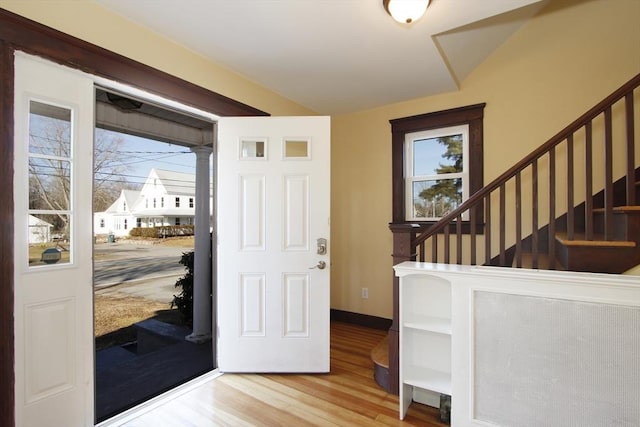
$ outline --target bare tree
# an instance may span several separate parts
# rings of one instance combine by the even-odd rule
[[[131,171],[131,167],[125,163],[126,158],[122,151],[122,147],[125,141],[122,135],[112,132],[108,132],[101,129],[96,129],[94,145],[94,210],[98,212],[106,210],[118,197],[122,189],[131,189],[136,186],[127,179],[126,174]]]
[[[29,147],[30,152],[29,169],[29,208],[57,211],[66,211],[70,209],[71,185],[71,153],[70,122],[37,115],[32,115],[31,120],[37,123],[31,129]],[[95,134],[94,149],[94,209],[98,211],[104,210],[120,195],[120,190],[131,186],[125,177],[130,168],[125,163],[126,158],[122,151],[124,140],[122,136],[115,133],[97,129]],[[55,228],[67,233],[68,215],[56,214]],[[75,143],[92,143],[84,141],[76,141]]]

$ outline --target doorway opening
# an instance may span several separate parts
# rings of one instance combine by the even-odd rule
[[[207,246],[209,265],[209,277],[194,277],[195,233],[206,233],[210,241],[211,214],[197,219],[196,206],[205,202],[213,213],[212,175],[208,173],[209,200],[200,200],[196,190],[196,147],[212,146],[214,122],[103,88],[96,88],[96,122],[94,150],[94,271],[95,401],[97,423],[107,419],[215,368],[214,344],[210,339],[188,339],[193,333],[193,280],[207,280],[211,290],[211,246]],[[208,306],[212,307],[210,290]]]

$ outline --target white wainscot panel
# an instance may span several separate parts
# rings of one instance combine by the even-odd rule
[[[70,389],[75,386],[74,367],[76,363],[74,346],[75,338],[75,300],[70,298],[42,304],[29,305],[25,307],[25,330],[27,334],[25,338],[25,378],[26,384],[25,403],[31,403]]]
[[[241,175],[240,180],[240,251],[256,251],[265,250],[265,184],[266,178],[261,175]]]
[[[286,337],[309,337],[309,274],[305,273],[283,273],[283,322],[284,328],[283,335]]]
[[[283,213],[284,251],[305,251],[309,250],[309,177],[305,175],[291,175],[284,177],[284,211]]]
[[[241,293],[240,297],[241,332],[241,336],[265,336],[265,274],[261,273],[240,273],[240,279]]]
[[[501,426],[555,425],[560,426],[633,426],[640,420],[640,366],[638,360],[640,349],[640,307],[567,300],[482,291],[476,291],[474,301],[475,360],[474,365],[474,396],[475,419]]]

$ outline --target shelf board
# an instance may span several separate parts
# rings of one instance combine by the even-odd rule
[[[402,379],[402,383],[443,394],[451,395],[451,374],[427,368],[414,366],[405,367],[404,378]]]
[[[403,322],[403,327],[448,335],[451,335],[452,331],[451,323],[451,319],[422,315],[411,315],[406,317]]]

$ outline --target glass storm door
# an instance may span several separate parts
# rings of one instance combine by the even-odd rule
[[[25,427],[36,426],[85,426],[94,424],[93,411],[92,216],[93,123],[94,117],[93,81],[81,73],[17,52],[15,60],[15,144],[14,200],[15,218],[14,233],[15,269],[15,377],[16,425]]]

